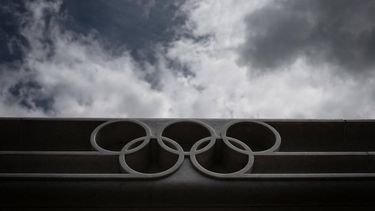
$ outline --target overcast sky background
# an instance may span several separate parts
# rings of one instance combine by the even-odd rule
[[[0,116],[103,117],[191,117],[240,118],[375,118],[375,1],[371,0],[165,0],[78,0],[47,1],[43,0],[0,0]]]

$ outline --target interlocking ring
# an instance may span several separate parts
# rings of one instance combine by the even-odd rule
[[[138,138],[129,143],[124,146],[119,155],[119,159],[121,167],[128,173],[142,177],[142,176],[159,177],[167,175],[172,173],[178,169],[183,162],[184,158],[182,148],[174,141],[165,137],[164,141],[168,141],[167,142],[174,147],[163,148],[159,142],[145,142],[133,148],[131,146],[142,140]]]
[[[91,139],[90,139],[92,147],[96,150],[105,153],[118,154],[125,145],[131,141],[138,138],[142,138],[144,141],[143,146],[150,141],[151,131],[148,126],[141,122],[136,120],[130,120],[122,121],[116,120],[114,121],[109,121],[102,124],[95,128],[91,135]]]
[[[281,138],[278,132],[271,126],[263,122],[255,121],[233,121],[226,125],[222,130],[220,137],[208,142],[207,138],[199,140],[192,148],[190,155],[190,158],[194,166],[200,171],[211,176],[223,178],[240,178],[250,173],[255,160],[254,155],[277,151],[279,149],[281,142]]]
[[[175,120],[167,123],[156,133],[156,137],[152,136],[152,132],[146,124],[136,120],[127,120],[125,121],[109,121],[98,126],[93,132],[91,136],[91,143],[94,149],[102,153],[119,155],[119,159],[120,165],[124,172],[135,177],[160,177],[173,173],[182,165],[185,156],[189,158],[196,169],[205,174],[210,176],[222,178],[239,178],[251,173],[255,158],[255,155],[276,151],[280,148],[281,138],[278,132],[271,126],[263,122],[255,121],[233,121],[223,127],[219,136],[214,129],[202,121],[196,120]]]
[[[162,128],[158,134],[158,139],[165,147],[169,147],[164,145],[163,138],[169,138],[174,140],[181,145],[186,155],[188,155],[191,148],[196,142],[203,138],[210,137],[211,140],[215,140],[216,136],[214,129],[202,122],[197,120],[187,120],[183,121],[179,120],[175,120],[168,123]]]
[[[278,151],[281,143],[281,137],[277,130],[268,124],[263,122],[257,121],[244,121],[239,120],[228,123],[223,129],[221,136],[226,141],[229,137],[238,139],[247,144],[252,150],[256,154],[263,154],[269,152],[273,152]]]
[[[93,132],[91,136],[91,144],[95,150],[108,154],[119,155],[119,163],[124,172],[134,177],[158,177],[167,175],[177,170],[184,160],[183,150],[176,142],[168,138],[164,138],[170,147],[166,148],[160,144],[164,144],[151,136],[151,131],[147,125],[139,121],[133,120],[127,120],[125,121],[109,121],[98,126]]]

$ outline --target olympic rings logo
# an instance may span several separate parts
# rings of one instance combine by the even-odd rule
[[[243,178],[251,173],[255,160],[256,155],[278,151],[281,143],[281,138],[279,133],[271,126],[263,122],[257,121],[241,121],[239,120],[230,122],[222,128],[214,128],[203,122],[198,120],[179,120],[168,122],[163,125],[153,125],[156,130],[152,131],[149,126],[142,122],[137,120],[121,120],[117,121],[108,121],[98,126],[91,134],[91,144],[94,149],[105,154],[109,154],[118,155],[122,171],[131,177],[140,178],[161,177],[171,174],[179,169],[184,162],[190,162],[200,172],[209,176],[220,178]]]

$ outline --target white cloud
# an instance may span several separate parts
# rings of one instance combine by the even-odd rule
[[[330,65],[309,66],[302,57],[290,67],[274,71],[270,74],[259,75],[257,70],[252,70],[247,67],[238,65],[238,48],[244,42],[246,27],[244,20],[249,13],[267,3],[266,1],[192,0],[187,2],[183,9],[189,16],[187,27],[196,36],[209,35],[208,39],[197,42],[187,38],[182,38],[173,42],[165,55],[160,52],[159,61],[155,66],[149,65],[142,70],[126,51],[120,56],[110,55],[94,37],[79,36],[63,29],[55,22],[46,26],[43,20],[43,8],[55,12],[59,12],[59,4],[40,1],[29,4],[32,14],[23,31],[25,36],[32,46],[20,71],[0,76],[0,90],[5,90],[20,80],[33,77],[43,88],[43,93],[54,97],[54,111],[48,115],[62,116],[102,117],[210,117],[223,118],[227,117],[248,118],[317,118],[374,117],[375,113],[372,109],[374,102],[371,97],[375,94],[374,90],[375,80],[360,81],[343,77],[336,77]],[[38,116],[46,114],[36,108],[30,110],[0,99],[0,116]],[[195,76],[179,74],[166,64],[166,59],[177,60],[187,65]],[[156,91],[144,79],[145,72],[150,72],[161,69],[161,85]],[[51,48],[41,42],[42,31],[47,27],[55,47]],[[53,57],[47,57],[50,50],[54,51]],[[34,70],[28,72],[27,68]],[[2,91],[1,96],[5,95]]]
[[[61,116],[107,116],[116,117],[137,116],[151,117],[164,114],[167,106],[163,95],[154,90],[138,75],[140,71],[132,59],[125,51],[121,57],[113,57],[103,50],[98,42],[91,37],[81,37],[60,28],[58,23],[53,20],[50,24],[46,25],[43,14],[47,11],[57,13],[60,7],[59,2],[47,3],[43,1],[38,1],[27,5],[31,15],[25,20],[26,26],[22,29],[23,34],[31,45],[31,49],[27,54],[25,62],[21,68],[33,70],[29,77],[25,71],[20,70],[13,74],[1,77],[2,91],[21,80],[30,77],[43,87],[47,95],[54,96],[54,115]],[[1,116],[36,115],[43,114],[36,109],[23,109],[19,106],[13,105],[7,105],[3,102],[0,110]],[[44,43],[44,33],[47,29],[54,47],[49,46]],[[52,57],[47,56],[50,51],[54,52]]]
[[[245,18],[252,12],[268,3],[268,1],[208,1],[189,1],[184,10],[190,12],[190,22],[188,26],[192,28],[195,36],[211,34],[210,40],[203,43],[195,43],[190,40],[183,39],[175,42],[173,48],[169,49],[168,57],[188,63],[197,77],[181,82],[177,80],[166,84],[163,91],[168,96],[173,96],[173,93],[182,93],[181,99],[177,98],[176,103],[184,102],[184,106],[177,106],[182,110],[174,111],[176,116],[187,116],[255,118],[370,118],[375,116],[375,112],[372,108],[374,104],[374,82],[371,77],[364,80],[335,75],[337,67],[326,64],[312,66],[301,56],[291,67],[280,67],[276,72],[260,74],[260,70],[252,69],[238,65],[238,48],[245,42],[246,30]],[[198,92],[194,87],[204,87]]]

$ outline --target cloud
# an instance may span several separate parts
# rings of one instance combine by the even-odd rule
[[[148,83],[142,79],[142,72],[127,51],[120,56],[114,57],[102,48],[99,42],[90,36],[83,36],[64,29],[55,18],[61,7],[61,2],[33,1],[25,5],[28,12],[23,21],[24,26],[20,32],[29,44],[21,65],[17,66],[17,70],[10,74],[4,72],[0,78],[2,104],[5,104],[0,111],[1,114],[6,116],[19,115],[19,110],[29,111],[20,113],[30,115],[85,116],[101,116],[106,114],[110,116],[150,116],[162,114],[165,106],[161,95],[152,89]],[[3,108],[10,106],[16,107],[17,109]],[[47,20],[45,15],[52,16]]]
[[[67,6],[67,1],[48,1],[39,0],[26,3],[23,13],[14,20],[19,28],[19,35],[27,44],[22,44],[22,55],[20,60],[14,63],[4,62],[0,64],[0,116],[116,117],[175,117],[256,118],[346,118],[350,117],[367,118],[375,116],[373,109],[375,80],[370,71],[366,80],[359,80],[354,77],[336,77],[331,64],[321,64],[318,69],[304,54],[296,56],[288,65],[280,64],[275,65],[275,70],[268,74],[252,75],[263,68],[252,65],[238,65],[238,60],[241,55],[238,49],[249,41],[249,17],[270,6],[269,1],[259,0],[188,0],[171,11],[172,17],[185,17],[183,22],[171,24],[170,20],[147,20],[150,18],[157,19],[156,11],[164,11],[159,3],[131,4],[142,12],[131,20],[155,23],[161,22],[160,34],[167,33],[171,37],[160,40],[142,34],[139,39],[151,40],[152,47],[148,46],[139,49],[151,49],[153,59],[141,59],[132,53],[134,49],[127,44],[115,50],[111,46],[123,38],[110,38],[104,32],[106,27],[90,22],[85,30],[76,29],[74,24],[80,25],[84,19],[70,14],[74,4]],[[124,16],[115,13],[101,16],[108,19],[107,24],[122,23]],[[113,9],[122,10],[109,5],[102,12],[110,13]],[[133,33],[130,29],[124,26],[122,34]],[[94,12],[90,10],[86,16],[95,17]],[[116,7],[127,6],[122,0]],[[163,30],[177,30],[177,32],[163,32]],[[130,42],[128,38],[124,38],[125,43]],[[120,27],[114,31],[122,31]],[[103,6],[104,1],[98,4]]]
[[[25,39],[19,34],[20,13],[25,9],[22,4],[16,1],[4,0],[0,6],[0,17],[1,21],[0,30],[0,65],[5,63],[9,65],[13,64],[20,62],[23,55],[23,46],[26,45]],[[0,71],[5,69],[0,69]]]
[[[365,118],[373,117],[375,113],[371,108],[374,103],[373,97],[374,89],[374,74],[369,72],[367,80],[359,80],[353,77],[337,77],[332,64],[320,64],[318,69],[305,55],[299,55],[288,65],[277,64],[271,74],[252,74],[262,72],[262,67],[238,65],[238,49],[248,42],[249,25],[248,18],[269,6],[271,1],[190,1],[186,6],[190,18],[188,24],[192,29],[192,33],[196,36],[209,35],[207,42],[195,43],[187,39],[176,41],[167,55],[188,64],[191,70],[194,70],[195,77],[185,80],[184,86],[176,82],[170,84],[170,89],[177,93],[183,93],[181,99],[177,98],[176,102],[183,102],[178,107],[187,112],[192,112],[188,116],[230,117],[253,118]],[[187,91],[195,87],[195,91]]]
[[[170,43],[187,33],[183,28],[187,18],[185,14],[180,11],[180,8],[186,0],[166,0],[162,1],[146,0],[99,0],[94,3],[83,1],[63,0],[60,12],[70,14],[67,18],[62,21],[63,28],[80,34],[91,35],[95,34],[96,40],[100,40],[102,47],[113,54],[121,55],[123,51],[127,51],[137,63],[141,66],[140,70],[144,69],[148,64],[156,65],[158,61],[156,57],[157,53]],[[148,72],[145,79],[155,87],[159,86],[160,70],[156,70],[152,72]]]
[[[375,2],[371,0],[364,0],[359,3],[354,0],[334,0],[330,1],[322,0],[282,0],[273,2],[248,15],[246,19],[247,29],[247,35],[246,40],[241,49],[240,63],[264,70],[276,70],[282,66],[289,65],[296,61],[299,57],[303,56],[307,58],[311,64],[315,64],[328,63],[340,69],[342,73],[361,74],[374,70],[375,60],[375,15]]]
[[[69,18],[62,22],[66,28],[73,31],[85,34],[96,33],[100,39],[102,39],[111,51],[120,51],[126,48],[132,56],[140,62],[145,60],[149,61],[156,58],[152,58],[153,48],[157,45],[166,45],[172,40],[177,38],[182,31],[182,27],[186,19],[185,15],[178,10],[185,0],[168,0],[164,1],[144,0],[126,0],[122,1],[114,0],[99,0],[94,3],[87,3],[86,1],[64,0],[61,8],[61,12],[68,12]]]

